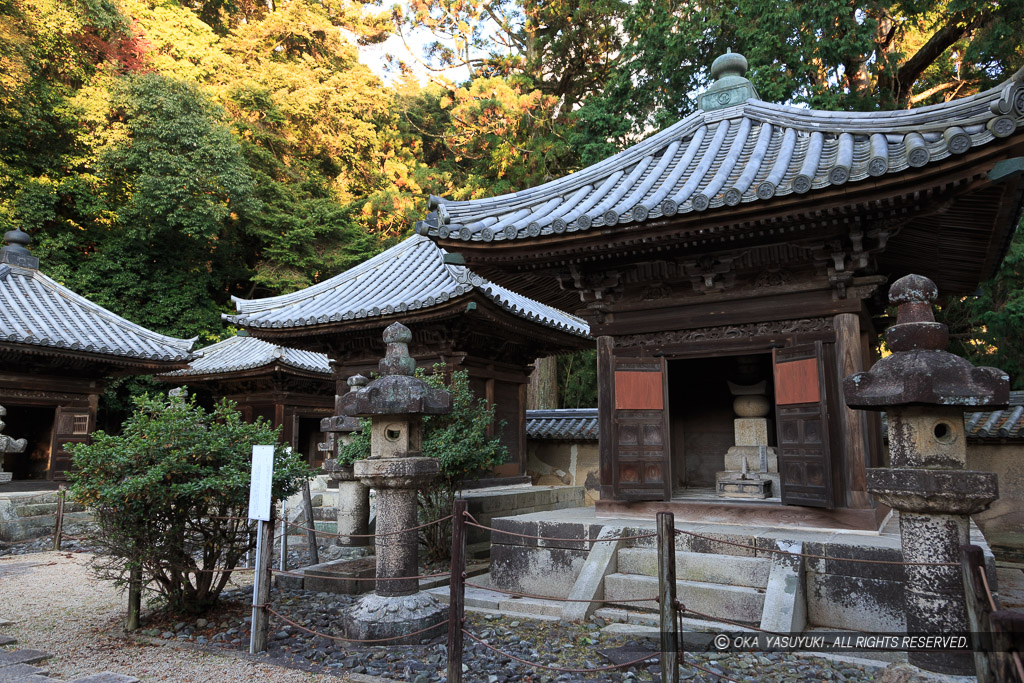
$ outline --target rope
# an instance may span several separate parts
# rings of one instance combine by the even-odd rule
[[[360,643],[380,643],[393,641],[405,638],[409,638],[436,629],[441,626],[448,626],[448,619],[442,622],[426,628],[410,633],[392,637],[379,639],[353,639],[330,635],[313,630],[301,625],[277,612],[269,605],[253,605],[254,608],[265,608],[267,612],[277,617],[288,624],[314,635],[341,642]]]
[[[719,539],[684,530],[675,529],[675,533],[687,535],[709,541],[757,551],[816,559],[828,560],[840,562],[906,566],[960,566],[960,563],[950,562],[913,562],[848,558],[842,558],[775,549],[761,548],[752,545]]]
[[[680,602],[676,600],[675,607],[680,613],[684,612],[695,615],[710,621],[722,623],[734,626],[741,628],[773,635],[784,636],[788,634],[770,631],[754,626],[734,621],[724,618],[717,617],[690,609]]]
[[[323,531],[293,523],[287,523],[288,527],[311,531],[318,534],[331,536],[351,538],[368,538],[383,537],[402,534],[422,529],[437,524],[442,523],[453,518],[451,514],[441,518],[413,527],[397,531],[372,534],[341,534]]]
[[[979,566],[977,568],[983,584],[990,607],[993,612],[997,611],[997,608],[994,602],[994,598],[989,586],[986,574],[983,567]],[[1021,680],[1024,680],[1023,676]]]
[[[293,576],[303,578],[311,578],[333,580],[358,581],[381,581],[416,580],[443,577],[449,575],[449,572],[425,575],[401,577],[370,577],[366,578],[360,577],[342,577],[322,576],[318,575],[314,576],[300,573],[282,570],[271,570],[273,574],[280,575]]]
[[[597,543],[598,542],[614,542],[656,537],[657,533],[629,536],[624,536],[608,538],[588,539],[572,538],[544,537],[519,533],[497,529],[480,524],[473,521],[466,521],[467,525],[501,534],[524,538],[548,541],[575,542]]]
[[[1013,651],[1011,654],[1017,671],[1018,679],[1024,682],[1024,665],[1021,660],[1019,653]]]
[[[636,602],[659,602],[659,597],[647,598],[641,598],[625,600],[585,599],[562,598],[539,595],[520,593],[480,585],[469,582],[464,582],[465,586],[482,589],[510,595],[517,597],[559,601],[560,602],[593,603],[606,603],[610,604],[617,603],[628,604]]]
[[[654,658],[660,657],[660,653],[656,653],[628,662],[622,664],[593,668],[575,668],[555,667],[529,661],[503,651],[496,648],[487,643],[465,629],[461,629],[463,633],[482,645],[500,655],[534,668],[540,668],[551,671],[570,673],[593,673],[618,669],[629,667]]]

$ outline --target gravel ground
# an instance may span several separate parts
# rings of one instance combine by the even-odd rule
[[[142,639],[127,639],[119,634],[126,600],[108,583],[97,580],[88,571],[89,553],[41,552],[32,555],[0,558],[0,618],[16,622],[3,631],[18,638],[20,645],[54,653],[50,665],[54,675],[64,678],[107,670],[134,675],[145,681],[345,681],[349,673],[382,676],[390,680],[426,683],[446,680],[445,630],[419,646],[361,647],[302,631],[272,616],[268,654],[255,660],[247,655],[251,586],[238,586],[225,592],[221,607],[204,618],[184,620],[144,610]],[[602,620],[596,618],[582,625],[471,613],[467,613],[467,629],[503,652],[553,667],[594,668],[635,659],[657,647],[649,641],[601,635]],[[854,664],[772,653],[719,654],[687,653],[687,662],[737,680],[773,682],[832,681],[858,683],[875,680],[877,672]],[[660,680],[657,660],[625,670],[585,674],[537,670],[498,654],[467,638],[464,649],[464,680],[469,683]],[[324,634],[342,636],[341,615],[357,597],[277,588],[272,591],[273,608],[301,625]],[[692,666],[683,666],[683,681],[710,682],[718,678]]]
[[[173,681],[183,683],[270,681],[286,683],[310,683],[316,681],[339,681],[337,677],[312,674],[224,653],[199,650],[193,647],[155,646],[118,637],[126,600],[111,584],[96,580],[87,569],[91,558],[88,553],[39,552],[29,556],[8,556],[0,558],[0,618],[15,622],[2,631],[19,639],[18,647],[44,650],[54,655],[48,664],[54,677],[69,678],[107,670],[136,676],[145,681]]]

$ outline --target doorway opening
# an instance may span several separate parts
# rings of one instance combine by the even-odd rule
[[[726,470],[725,459],[727,451],[736,444],[734,421],[738,416],[734,409],[737,393],[759,390],[751,388],[763,383],[763,392],[759,392],[772,408],[767,416],[769,426],[773,423],[774,409],[771,354],[767,353],[670,360],[667,364],[669,391],[669,412],[673,485],[673,497],[700,498],[736,501],[717,497],[716,474]],[[776,446],[774,431],[768,428],[768,447]]]
[[[55,409],[51,407],[10,406],[5,404],[7,415],[4,419],[7,426],[2,433],[14,439],[26,439],[28,443],[23,453],[9,453],[4,455],[3,470],[12,473],[14,481],[46,480],[48,475],[52,437],[55,418]]]
[[[326,439],[320,429],[320,418],[299,418],[298,423],[297,448],[305,457],[310,466],[318,469],[322,467],[325,454],[318,450],[318,444]]]

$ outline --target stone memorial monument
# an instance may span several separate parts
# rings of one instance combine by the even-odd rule
[[[7,424],[2,420],[7,414],[6,408],[0,405],[0,484],[9,483],[12,479],[13,473],[3,471],[4,458],[7,453],[21,453],[25,451],[27,444],[26,439],[14,439],[3,434],[2,433]]]
[[[970,515],[985,510],[998,496],[996,474],[966,470],[966,438],[963,414],[967,407],[975,410],[1006,407],[1009,397],[1009,376],[998,368],[976,367],[966,360],[946,351],[948,332],[946,325],[935,322],[931,306],[939,294],[934,283],[921,275],[908,275],[896,281],[889,290],[889,302],[898,306],[898,321],[884,333],[892,354],[876,362],[871,370],[846,377],[843,383],[844,398],[851,408],[887,411],[890,467],[867,470],[868,492],[899,512],[903,561],[929,564],[906,566],[904,601],[907,633],[944,635],[969,632],[960,564],[962,546],[969,542]],[[933,672],[966,675],[975,671],[971,652],[909,652],[909,663]]]
[[[413,528],[417,526],[417,490],[439,476],[440,468],[437,459],[422,456],[422,416],[448,414],[453,408],[451,395],[446,391],[432,387],[414,375],[416,363],[409,355],[408,344],[412,339],[409,328],[396,322],[385,330],[386,356],[379,364],[381,376],[360,390],[347,393],[337,402],[341,415],[371,418],[371,456],[354,464],[354,477],[377,491],[376,556],[376,590],[362,597],[344,619],[347,637],[365,640],[393,638],[389,644],[415,644],[442,631],[409,635],[446,621],[449,609],[429,594],[419,591],[418,578],[408,578],[418,576],[418,533]]]
[[[328,441],[320,445],[332,455],[323,462],[323,468],[330,479],[338,483],[337,506],[337,544],[341,546],[368,546],[368,525],[370,510],[369,487],[355,476],[354,466],[339,463],[341,448],[352,440],[351,434],[361,431],[361,422],[358,418],[343,415],[321,419],[321,431],[326,434]],[[366,386],[369,380],[363,376],[358,374],[348,378],[349,393],[360,391]],[[337,396],[338,404],[347,394]]]
[[[749,498],[762,499],[779,495],[778,455],[775,448],[769,445],[772,438],[772,421],[768,418],[772,405],[766,394],[766,380],[751,383],[727,381],[730,391],[734,397],[733,409],[737,416],[734,422],[734,444],[725,455],[725,471],[716,473],[716,488],[719,496],[730,498]],[[757,377],[757,357],[742,356],[738,359],[739,369],[739,379],[748,381]]]

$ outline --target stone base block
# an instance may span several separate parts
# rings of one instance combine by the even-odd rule
[[[0,484],[12,482],[13,473],[0,471]]]
[[[757,473],[761,471],[760,450],[759,446],[732,446],[725,455],[725,471],[742,472],[742,461],[746,459],[748,472]],[[768,446],[766,454],[767,473],[778,473],[778,458],[776,449]]]
[[[383,596],[373,593],[364,596],[345,617],[345,631],[348,638],[364,640],[394,639],[380,645],[415,645],[447,634],[446,628],[440,625],[447,622],[449,609],[426,591],[404,596]],[[412,636],[407,635],[435,625],[431,631]]]
[[[766,418],[736,418],[734,422],[734,443],[738,446],[760,446],[769,444],[772,437],[772,421]]]
[[[748,498],[761,499],[779,496],[781,490],[779,486],[779,477],[778,473],[772,474],[748,475],[748,479],[741,479],[739,473],[730,471],[716,473],[716,489],[720,497],[733,498]]]

